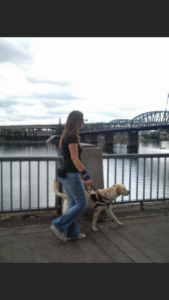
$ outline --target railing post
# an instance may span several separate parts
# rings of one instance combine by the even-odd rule
[[[144,210],[143,203],[143,201],[141,201],[140,204],[140,209],[143,210]]]
[[[56,204],[56,208],[58,212],[59,215],[63,214],[62,213],[62,201],[63,201],[61,197],[58,197],[58,200]],[[58,185],[59,191],[63,192],[63,187],[60,181],[58,179]],[[62,156],[61,150],[62,149],[58,147],[58,156]],[[59,165],[57,165],[57,167],[58,169]]]

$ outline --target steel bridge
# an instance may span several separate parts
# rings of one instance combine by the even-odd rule
[[[147,112],[139,115],[135,117],[132,119],[115,119],[108,123],[108,127],[134,127],[145,126],[152,125],[150,126],[157,125],[165,125],[169,124],[169,111],[150,111],[152,112]]]
[[[116,133],[125,132],[129,133],[141,131],[150,130],[160,131],[161,130],[169,130],[169,111],[151,111],[153,112],[148,112],[141,114],[130,120],[128,119],[115,119],[108,123],[104,123],[100,124],[103,126],[97,126],[93,127],[88,126],[88,130],[85,126],[81,129],[80,134],[82,136],[89,134],[88,135],[102,134],[106,135]]]
[[[81,140],[84,142],[92,143],[97,145],[99,135],[103,135],[105,139],[105,145],[113,145],[114,143],[113,138],[114,134],[126,132],[128,136],[128,141],[127,145],[128,153],[137,153],[138,149],[138,142],[139,144],[138,133],[139,131],[152,130],[156,131],[169,130],[169,111],[151,111],[153,112],[148,112],[137,116],[131,120],[127,119],[117,119],[110,122],[106,124],[102,125],[102,127],[95,128],[91,130],[87,130],[86,131],[84,127],[80,132]]]

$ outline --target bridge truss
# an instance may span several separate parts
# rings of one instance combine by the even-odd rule
[[[166,111],[157,111],[147,112],[139,115],[132,119],[133,120],[127,119],[117,119],[113,120],[108,124],[110,128],[111,127],[135,127],[153,125],[169,125],[169,111],[165,110]]]
[[[130,119],[116,119],[114,120],[113,120],[109,123],[109,127],[130,127],[131,121]]]

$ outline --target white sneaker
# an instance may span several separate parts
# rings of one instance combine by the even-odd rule
[[[53,232],[58,238],[60,240],[64,242],[68,241],[67,240],[63,232],[61,232],[53,225],[50,226],[50,227]]]
[[[73,237],[67,237],[67,239],[68,241],[73,240],[80,240],[86,238],[86,235],[81,233],[77,236]]]

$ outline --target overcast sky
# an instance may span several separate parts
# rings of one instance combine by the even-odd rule
[[[92,37],[86,38],[47,38],[11,38],[0,38],[0,125],[43,124],[58,124],[61,118],[61,123],[65,123],[68,113],[73,110],[79,110],[84,113],[84,117],[88,123],[95,122],[109,122],[115,119],[131,119],[143,113],[150,111],[169,109],[167,101],[169,90],[169,38],[117,38],[113,37],[109,38],[96,38]]]

